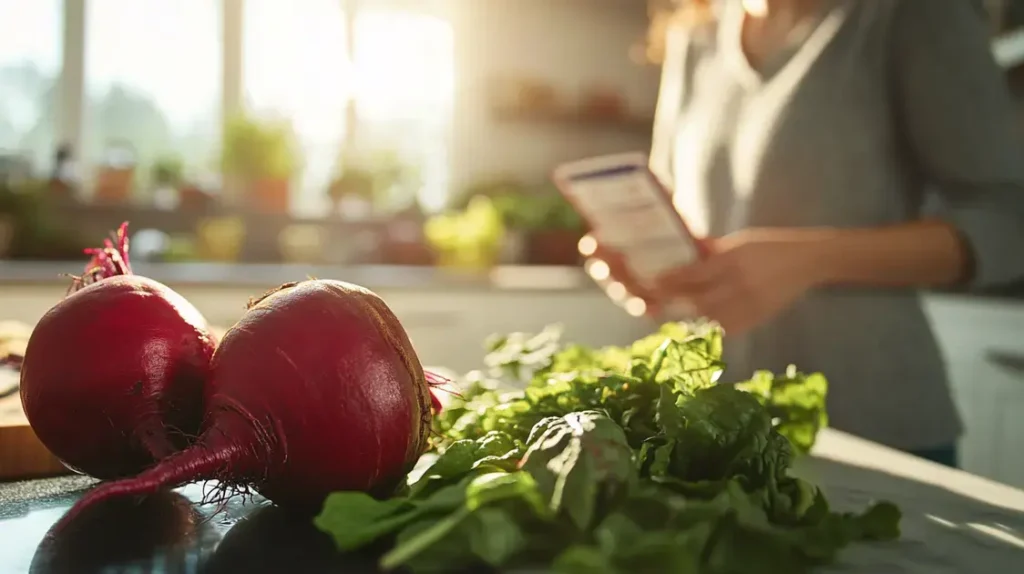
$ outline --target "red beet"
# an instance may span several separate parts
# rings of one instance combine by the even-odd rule
[[[200,312],[177,293],[160,283],[132,273],[128,257],[127,223],[122,225],[113,242],[108,239],[104,248],[87,250],[93,257],[83,277],[76,277],[70,293],[43,316],[30,336],[21,366],[21,399],[27,419],[41,442],[71,469],[99,478],[114,478],[136,474],[157,461],[187,446],[197,436],[202,420],[202,390],[208,377],[216,342]]]
[[[133,478],[101,485],[85,496],[65,517],[66,521],[84,507],[115,496],[144,494],[198,480],[217,479],[227,489],[251,487],[275,503],[310,510],[318,509],[329,492],[355,489],[382,496],[393,492],[427,446],[432,416],[430,383],[401,324],[382,299],[365,288],[339,281],[313,280],[283,286],[251,304],[245,316],[226,333],[214,357],[212,377],[206,388],[207,411],[202,435],[194,445]]]

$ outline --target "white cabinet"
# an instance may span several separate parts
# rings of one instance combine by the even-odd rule
[[[541,291],[496,289],[455,292],[399,290],[381,292],[405,327],[421,359],[426,365],[441,366],[460,372],[482,367],[483,341],[492,334],[518,331],[535,332],[552,323],[562,323],[566,340],[594,346],[629,343],[651,332],[656,326],[647,320],[632,318],[597,289],[580,289]]]
[[[944,354],[955,395],[967,429],[961,441],[962,462],[964,470],[1024,489],[1024,426],[1024,304],[948,296],[928,296],[926,300],[927,309]]]
[[[986,363],[990,367],[996,402],[991,425],[993,429],[995,460],[993,467],[993,477],[1011,485],[1024,488],[1024,352],[1018,351],[1011,353],[1001,352],[988,354]],[[1024,337],[1018,337],[1018,346],[1024,346]]]
[[[597,346],[628,343],[651,332],[656,326],[647,320],[633,318],[611,302],[597,288],[533,289],[442,288],[434,285],[422,288],[382,289],[377,290],[402,322],[422,362],[427,365],[445,367],[461,372],[481,367],[484,341],[490,334],[517,331],[538,331],[549,323],[564,323],[566,340]],[[212,325],[231,326],[243,314],[246,300],[261,291],[250,287],[226,285],[178,285],[171,285],[198,308]],[[56,284],[27,286],[0,285],[0,320],[9,320],[34,325],[47,310],[64,296],[66,285]]]

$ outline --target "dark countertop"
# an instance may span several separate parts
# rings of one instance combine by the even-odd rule
[[[150,574],[237,574],[363,573],[377,572],[374,555],[338,555],[329,539],[314,528],[308,517],[292,515],[257,498],[248,502],[236,497],[225,504],[197,504],[205,495],[201,484],[142,499],[121,499],[86,512],[58,536],[49,535],[48,530],[92,480],[81,476],[0,484],[0,573],[77,574],[143,572]]]
[[[344,280],[374,289],[463,290],[513,290],[552,291],[597,290],[594,284],[579,267],[541,266],[500,266],[484,272],[463,272],[427,266],[394,266],[382,265],[346,266],[283,264],[172,263],[134,263],[134,272],[161,282],[178,286],[223,286],[264,287],[312,277]],[[0,283],[9,285],[66,282],[63,274],[80,272],[83,262],[1,261],[0,266]]]
[[[232,499],[223,504],[197,504],[205,495],[201,484],[142,499],[120,499],[86,511],[59,536],[48,535],[49,529],[93,480],[78,476],[0,484],[0,574],[74,574],[142,572],[153,574],[319,574],[376,572],[374,554],[339,555],[326,536],[315,529],[308,517],[290,514],[261,500]],[[903,513],[902,539],[893,543],[856,545],[846,550],[838,564],[822,570],[822,574],[987,574],[1019,571],[1024,559],[1024,492],[965,473],[949,469],[828,429],[821,434],[813,456],[798,461],[798,474],[823,487],[834,509],[860,509],[876,498],[898,503]]]

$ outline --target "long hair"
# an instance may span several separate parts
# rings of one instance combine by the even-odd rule
[[[648,0],[648,8],[650,23],[644,48],[646,58],[650,63],[660,64],[665,56],[665,44],[668,33],[673,29],[680,26],[689,27],[705,23],[713,17],[713,0]]]

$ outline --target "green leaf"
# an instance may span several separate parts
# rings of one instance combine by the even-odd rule
[[[516,522],[513,516],[506,511],[498,508],[483,508],[472,515],[477,527],[470,529],[469,545],[473,553],[487,564],[493,567],[501,567],[526,546],[526,535]]]
[[[463,521],[470,516],[470,510],[464,506],[454,512],[438,520],[416,522],[411,527],[400,534],[394,547],[381,558],[379,564],[382,569],[389,570],[405,565],[422,553],[430,551],[432,547],[438,547],[453,532],[458,529]]]
[[[540,517],[548,515],[548,509],[541,494],[537,483],[531,474],[524,472],[505,473],[501,472],[495,472],[476,477],[470,482],[465,491],[467,507],[471,510],[476,510],[484,506],[498,502],[515,499],[521,500]]]
[[[408,505],[404,499],[377,500],[364,493],[358,492],[337,492],[328,496],[322,510],[314,520],[315,526],[332,537],[337,547],[342,551],[354,550],[404,525],[404,516],[398,511]]]
[[[782,375],[776,375],[769,371],[757,371],[751,380],[736,384],[737,388],[748,392],[757,397],[766,408],[772,418],[778,432],[790,440],[797,452],[803,454],[810,452],[821,429],[826,427],[828,423],[826,404],[828,385],[826,378],[820,374],[804,375],[792,366]]]
[[[618,574],[619,570],[613,567],[608,558],[599,548],[582,545],[575,545],[564,550],[553,562],[552,571],[558,574]]]
[[[492,431],[475,440],[461,440],[450,444],[434,463],[423,472],[419,480],[410,485],[411,496],[422,496],[431,489],[443,484],[459,480],[481,466],[488,465],[500,467],[514,467],[519,458],[519,451],[511,437],[503,432]]]
[[[588,528],[597,514],[599,504],[609,500],[628,487],[635,477],[632,454],[622,428],[603,413],[596,411],[583,411],[541,421],[531,435],[521,468],[532,475],[552,512],[566,512],[577,528]]]

